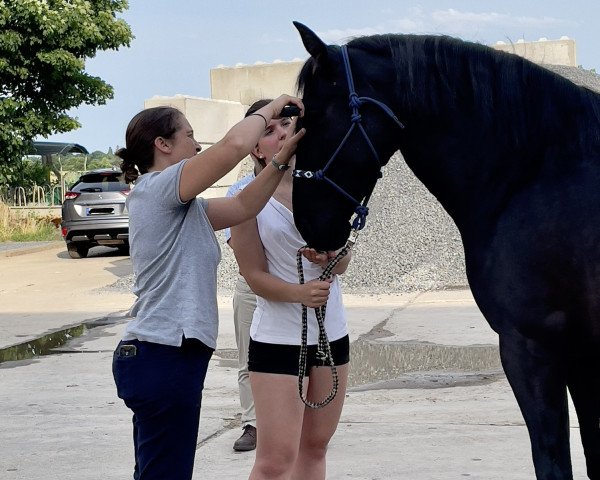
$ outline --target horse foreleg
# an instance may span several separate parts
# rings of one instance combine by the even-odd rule
[[[500,334],[500,353],[503,366],[522,413],[529,432],[536,476],[538,480],[569,480],[573,479],[570,456],[568,407],[566,387],[566,362],[561,361],[557,352],[515,332],[515,334]]]
[[[570,364],[568,379],[568,386],[578,417],[581,437],[585,455],[588,478],[595,480],[600,480],[600,350],[598,346],[589,345],[582,354],[578,355],[577,359]]]

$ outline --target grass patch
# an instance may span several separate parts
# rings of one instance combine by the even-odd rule
[[[12,241],[16,242],[35,241],[52,241],[61,239],[60,230],[55,224],[56,220],[52,216],[38,217],[32,214],[25,216],[21,216],[15,213],[5,204],[0,201],[0,242],[5,242]]]

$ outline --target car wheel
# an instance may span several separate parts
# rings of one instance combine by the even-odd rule
[[[89,251],[89,246],[85,244],[71,243],[67,243],[67,249],[69,254],[71,258],[78,259],[86,257]]]

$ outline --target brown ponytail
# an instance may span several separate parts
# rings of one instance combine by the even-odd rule
[[[122,159],[120,167],[124,175],[125,181],[127,183],[134,183],[140,174],[135,164],[130,157],[128,149],[124,147],[119,149],[114,154]]]
[[[127,183],[132,183],[141,175],[147,173],[154,163],[154,142],[157,137],[171,138],[180,126],[180,121],[183,115],[180,111],[173,107],[161,106],[144,110],[135,115],[129,123],[126,133],[126,147],[118,149],[115,154],[123,160],[121,167]]]

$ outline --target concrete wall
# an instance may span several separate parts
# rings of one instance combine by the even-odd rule
[[[564,37],[558,40],[549,40],[543,39],[533,42],[527,42],[520,40],[514,43],[497,42],[492,48],[518,55],[540,64],[561,65],[575,67],[577,66],[576,57],[576,44],[574,40]]]
[[[296,94],[296,78],[305,60],[295,60],[288,62],[276,62],[271,64],[249,65],[230,67],[220,67],[212,69],[210,73],[211,83],[211,98],[233,101],[248,105],[261,98],[273,98],[283,93]],[[574,39],[562,38],[558,40],[547,40],[541,39],[535,42],[525,42],[520,40],[515,43],[507,44],[503,42],[496,43],[492,48],[519,55],[537,63],[570,66],[577,66],[576,59],[576,45]]]
[[[156,96],[149,99],[144,102],[144,107],[147,108],[164,105],[172,106],[182,111],[194,129],[197,140],[204,145],[209,146],[213,144],[222,138],[224,133],[228,130],[242,118],[245,112],[247,107],[239,102],[234,102],[215,99],[209,99],[182,95],[178,95],[173,97]]]
[[[239,102],[249,106],[257,100],[265,98],[274,98],[284,93],[292,95],[296,94],[296,79],[304,61],[298,60],[287,62],[277,62],[269,64],[249,65],[230,67],[220,67],[211,69],[210,73],[212,98]]]
[[[284,93],[295,94],[296,89],[295,82],[303,61],[299,60],[290,62],[278,62],[251,66],[223,67],[211,69],[211,99],[180,95],[169,97],[156,96],[145,101],[144,108],[165,105],[174,107],[183,112],[194,130],[196,139],[201,143],[203,149],[208,148],[223,137],[230,128],[242,119],[249,106],[257,100],[264,98],[274,98]],[[252,169],[251,157],[246,157],[240,164],[202,195],[206,198],[225,196],[228,187]]]

